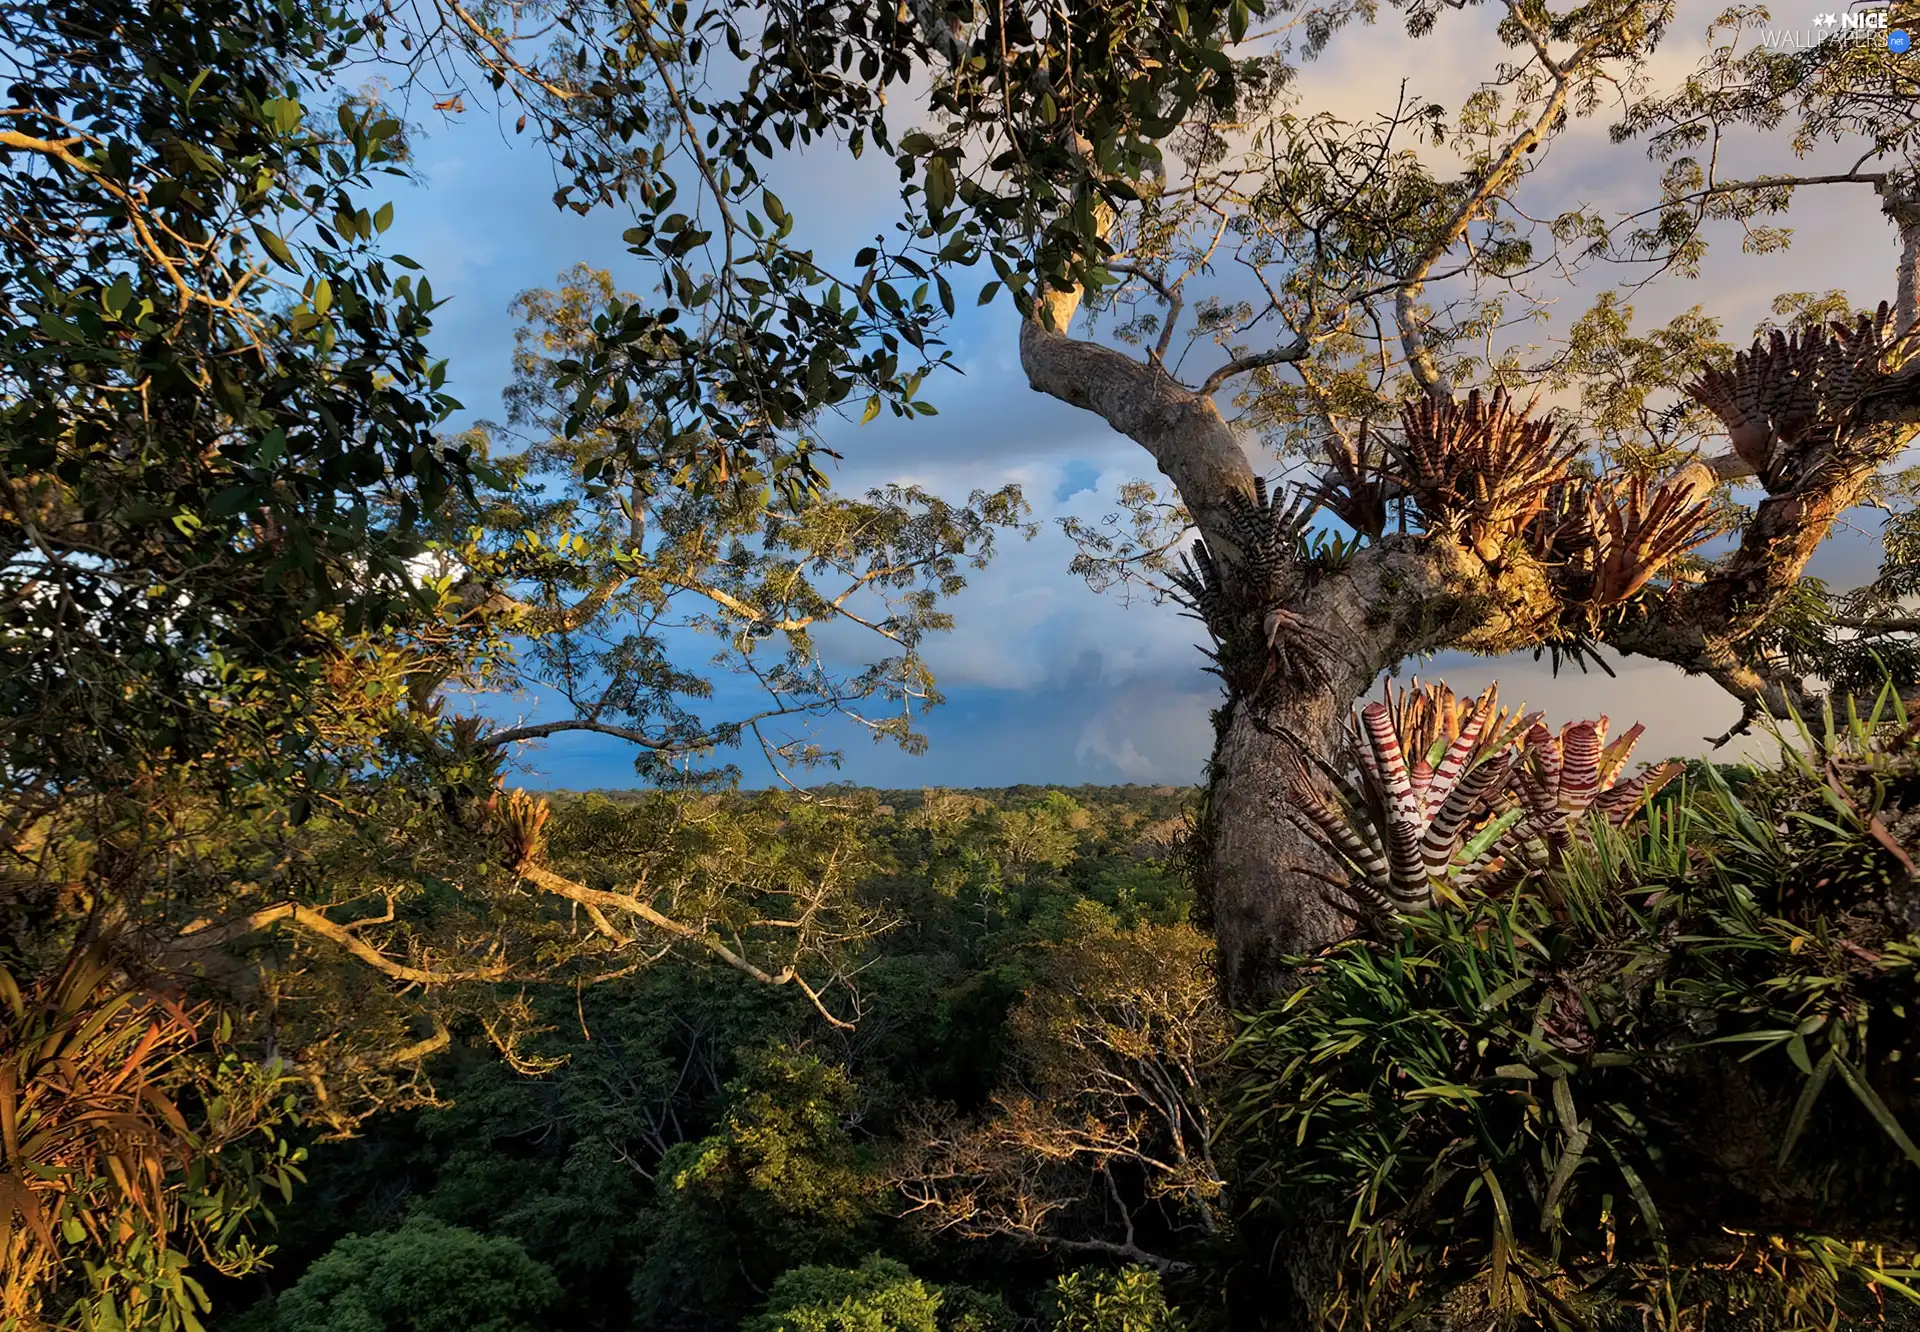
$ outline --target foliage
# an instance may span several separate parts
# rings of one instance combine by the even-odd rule
[[[1188,892],[1166,861],[1185,793],[1173,788],[1077,788],[1071,792],[1025,787],[983,792],[815,790],[811,802],[775,792],[706,797],[698,838],[663,821],[682,798],[635,791],[554,798],[548,851],[588,884],[645,869],[655,885],[681,881],[686,860],[797,857],[808,844],[849,849],[853,895],[901,924],[848,945],[859,1002],[854,1029],[835,1028],[813,1010],[678,957],[598,985],[533,985],[515,1070],[475,1021],[449,1014],[450,1039],[432,1066],[438,1104],[367,1120],[354,1139],[318,1145],[303,1206],[283,1215],[271,1272],[211,1290],[221,1310],[289,1285],[345,1232],[388,1230],[413,1214],[517,1242],[563,1286],[554,1321],[585,1330],[643,1326],[720,1332],[761,1311],[773,1283],[795,1266],[853,1264],[878,1250],[939,1292],[941,1332],[1004,1332],[1013,1316],[1030,1317],[1059,1266],[1050,1245],[1011,1235],[965,1244],[902,1221],[900,1161],[927,1116],[991,1118],[1002,1101],[1032,1100],[1063,1133],[1074,1110],[1051,1111],[1052,1088],[1129,1072],[1144,1046],[1154,1075],[1188,1079],[1223,1037],[1203,940],[1183,924]],[[1185,1261],[1206,1238],[1196,1210],[1177,1189],[1148,1196],[1121,1166],[1114,1173],[1141,1219],[1141,1241]],[[1125,1231],[1088,1159],[1053,1157],[1043,1166],[1074,1207],[1049,1233],[1111,1240]],[[1122,1144],[1144,1102],[1089,1083],[1082,1105],[1105,1115],[1104,1140]],[[1202,1152],[1203,1099],[1185,1083],[1187,1150]],[[1173,1151],[1155,1118],[1137,1134],[1143,1153]],[[691,888],[675,909],[698,918]]]
[[[545,1320],[561,1294],[557,1280],[514,1241],[487,1237],[423,1217],[414,1218],[394,1232],[344,1238],[277,1301],[273,1325],[277,1332],[534,1332],[552,1325]]]
[[[876,1256],[855,1269],[802,1266],[786,1272],[772,1286],[764,1312],[742,1323],[742,1332],[939,1332],[940,1292],[929,1288],[902,1264]]]
[[[266,1193],[290,1197],[303,1153],[282,1136],[294,1121],[285,1078],[276,1067],[256,1068],[222,1053],[225,1029],[214,1038],[205,1005],[186,1006],[174,995],[136,989],[116,974],[98,940],[27,983],[0,969],[0,1316],[9,1329],[49,1326],[109,1329],[127,1325],[194,1332],[211,1305],[193,1265],[232,1277],[255,1269],[272,1250],[255,1245],[251,1233],[272,1219]]]
[[[998,1298],[964,1286],[931,1286],[913,1275],[908,1266],[876,1255],[855,1268],[804,1266],[789,1270],[773,1284],[763,1311],[740,1324],[742,1332],[1001,1332],[1012,1325],[1008,1309]]]
[[[1010,1067],[986,1114],[966,1117],[935,1107],[910,1120],[892,1173],[918,1220],[938,1235],[1005,1240],[1140,1261],[1218,1229],[1222,1189],[1209,1086],[1227,1036],[1226,1016],[1218,1007],[1208,942],[1185,924],[1117,930],[1096,911],[1083,908],[1076,936],[1043,950],[1039,977],[1008,1019]]]
[[[102,790],[136,778],[155,758],[200,765],[210,792],[298,772],[316,738],[304,702],[353,635],[413,612],[403,561],[420,549],[416,522],[467,475],[470,457],[432,434],[454,403],[424,345],[436,299],[413,262],[378,251],[393,208],[368,197],[381,173],[405,174],[397,119],[352,97],[328,108],[329,84],[359,30],[335,7],[224,0],[214,6],[9,3],[0,12],[14,106],[0,151],[0,204],[11,221],[0,237],[0,382],[7,384],[0,431],[7,495],[0,532],[5,638],[8,800],[38,814],[54,790]]]
[[[1624,1303],[1642,1306],[1667,1327],[1698,1327],[1704,1299],[1726,1325],[1820,1326],[1862,1310],[1874,1290],[1913,1299],[1920,1238],[1904,1218],[1920,1162],[1911,1140],[1915,1095],[1905,1014],[1917,999],[1908,836],[1917,750],[1904,718],[1881,714],[1803,737],[1782,768],[1738,797],[1708,768],[1705,786],[1660,803],[1641,830],[1592,821],[1551,875],[1501,896],[1467,894],[1460,906],[1408,915],[1386,943],[1350,942],[1300,964],[1300,986],[1247,1027],[1236,1043],[1228,1130],[1253,1223],[1299,1247],[1288,1265],[1328,1273],[1300,1314],[1371,1327],[1417,1315],[1555,1328],[1604,1324]]]
[[[1053,1308],[1050,1326],[1056,1332],[1180,1332],[1186,1322],[1167,1304],[1158,1271],[1136,1266],[1109,1272],[1089,1269],[1060,1277],[1051,1291]]]
[[[657,410],[615,389],[576,398],[566,380],[607,319],[600,307],[639,308],[605,273],[580,265],[563,275],[558,289],[524,292],[513,305],[520,318],[506,425],[482,424],[470,434],[494,456],[515,445],[505,471],[519,484],[471,513],[450,517],[439,557],[446,575],[488,588],[528,626],[550,624],[493,683],[502,688],[521,682],[560,690],[573,704],[572,715],[492,738],[497,746],[580,729],[633,741],[639,775],[665,785],[739,776],[735,766],[706,773],[694,761],[716,748],[754,747],[782,771],[836,762],[839,755],[796,727],[833,713],[855,720],[873,738],[920,752],[919,715],[941,701],[922,649],[928,636],[953,627],[941,603],[965,587],[965,570],[984,568],[1002,534],[1026,531],[1018,487],[974,494],[965,505],[950,504],[915,487],[885,486],[860,499],[794,492],[778,466],[734,464],[709,477],[674,463],[623,471],[609,465],[609,453],[636,439],[669,448]],[[852,670],[835,666],[817,640],[838,631],[859,631],[880,655]],[[701,715],[719,676],[747,684],[749,701],[727,698],[724,720]],[[689,642],[711,653],[697,669],[686,665]]]

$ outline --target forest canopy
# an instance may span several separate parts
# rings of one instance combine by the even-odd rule
[[[1787,43],[1760,9],[1698,15],[1661,0],[1309,6],[1250,0],[604,3],[0,0],[0,570],[0,1328],[966,1329],[1815,1327],[1908,1321],[1920,1299],[1911,1018],[1916,971],[1913,435],[1920,424],[1920,70],[1902,5]],[[872,420],[930,418],[976,327],[997,328],[1030,387],[1140,447],[1159,479],[1126,484],[1111,522],[1065,521],[1077,577],[1189,611],[1217,692],[1214,753],[1193,787],[879,791],[823,784],[847,733],[923,754],[940,636],[992,635],[956,614],[970,580],[1036,524],[1012,478],[943,496],[905,446],[871,489],[836,488],[837,443]],[[513,302],[499,420],[454,399],[433,256],[389,247],[397,217],[436,189],[417,152],[471,104],[553,168],[557,210],[619,221],[618,270],[569,253]],[[1439,651],[1542,657],[1570,671],[1636,655],[1711,681],[1784,745],[1762,769],[1634,752],[1644,732],[1398,677]],[[1871,292],[1775,290],[1750,341],[1725,290],[1651,329],[1630,302],[1709,272],[1710,253],[1785,251],[1790,210],[1818,190],[1871,214],[1884,244]],[[1384,24],[1473,63],[1459,101],[1317,106],[1309,66]],[[798,164],[871,155],[899,177],[887,228],[845,254],[810,242]],[[525,756],[559,736],[623,745],[635,789],[587,795],[522,786]],[[1850,589],[1808,575],[1814,555],[1867,505],[1885,509],[1878,575]],[[1551,163],[1599,138],[1651,168],[1644,197],[1617,209]],[[498,700],[538,695],[540,715],[508,723]]]

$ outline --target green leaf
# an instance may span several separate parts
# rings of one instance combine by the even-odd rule
[[[1648,1190],[1638,1173],[1608,1138],[1602,1136],[1600,1140],[1612,1157],[1647,1227],[1656,1257],[1662,1264],[1670,1263],[1670,1254],[1657,1209]]]
[[[1915,1165],[1920,1165],[1920,1146],[1916,1144],[1883,1101],[1846,1059],[1830,1048],[1829,1053],[1851,1090],[1890,1138]]]
[[[257,223],[252,227],[256,237],[273,260],[290,271],[298,271],[292,253],[285,240],[276,233]]]
[[[877,394],[868,399],[859,424],[864,425],[876,418],[881,409],[881,399]]]
[[[115,279],[111,286],[102,293],[102,306],[110,315],[118,316],[132,300],[132,285],[125,274],[119,274]]]
[[[929,210],[935,214],[944,213],[954,200],[954,179],[951,167],[943,156],[928,160],[925,189]]]
[[[1557,1225],[1561,1196],[1584,1160],[1585,1150],[1591,1137],[1591,1125],[1587,1121],[1575,1125],[1568,1134],[1566,1142],[1556,1163],[1543,1204],[1543,1228],[1551,1230]]]
[[[1811,1061],[1804,1036],[1796,1032],[1786,1044],[1789,1057],[1802,1074],[1811,1076],[1813,1072],[1813,1065]]]
[[[1777,1155],[1777,1164],[1784,1168],[1805,1128],[1813,1108],[1831,1075],[1836,1062],[1835,1053],[1830,1047],[1812,1071],[1793,1109]]]
[[[393,205],[390,201],[381,205],[374,215],[374,226],[377,232],[383,233],[390,227],[394,214]]]

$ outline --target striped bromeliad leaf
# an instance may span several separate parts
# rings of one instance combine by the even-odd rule
[[[1481,749],[1481,736],[1496,714],[1491,691],[1474,702],[1432,763],[1424,754],[1410,765],[1389,704],[1371,703],[1357,714],[1355,752],[1360,774],[1356,783],[1330,767],[1325,771],[1340,796],[1332,800],[1306,780],[1294,782],[1294,808],[1344,861],[1353,876],[1347,891],[1375,919],[1432,908],[1436,883],[1451,880],[1462,871],[1466,836],[1489,814],[1488,801],[1510,778],[1515,756],[1511,751],[1489,756]]]
[[[1484,706],[1489,713],[1476,741],[1471,761],[1478,763],[1496,755],[1516,741],[1542,714],[1497,706],[1498,684],[1491,684],[1479,696],[1458,696],[1443,682],[1423,682],[1416,676],[1410,685],[1397,690],[1389,683],[1385,689],[1385,699],[1405,751],[1412,756],[1411,769],[1415,786],[1431,795],[1430,775],[1475,709]],[[1430,807],[1437,808],[1438,801],[1429,799]]]
[[[1617,827],[1679,771],[1680,764],[1660,764],[1621,782],[1621,774],[1644,727],[1636,725],[1607,745],[1607,718],[1568,724],[1557,736],[1532,714],[1516,719],[1497,707],[1493,688],[1462,705],[1449,689],[1416,683],[1413,690],[1363,708],[1355,717],[1357,781],[1328,766],[1324,772],[1338,796],[1332,799],[1300,774],[1291,786],[1295,811],[1344,862],[1351,875],[1346,894],[1376,921],[1434,908],[1437,893],[1499,892],[1519,881],[1529,870],[1558,864],[1586,817],[1597,814]],[[1425,748],[1409,761],[1408,752],[1414,742]],[[1490,727],[1500,736],[1496,744],[1486,741]]]
[[[1610,744],[1604,743],[1609,721],[1604,715],[1598,719],[1567,724],[1556,737],[1545,725],[1535,722],[1524,739],[1524,758],[1514,771],[1508,803],[1521,813],[1506,833],[1485,850],[1485,858],[1497,881],[1511,881],[1525,862],[1540,866],[1559,863],[1586,817],[1597,814],[1616,827],[1623,825],[1645,801],[1680,772],[1683,765],[1670,762],[1650,767],[1624,781],[1618,780],[1644,727],[1636,723]],[[1505,861],[1504,870],[1492,867],[1495,860]]]

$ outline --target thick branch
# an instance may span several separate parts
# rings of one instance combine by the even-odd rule
[[[504,962],[472,971],[448,972],[419,968],[395,961],[319,911],[293,903],[282,903],[236,919],[202,926],[171,940],[165,949],[172,960],[184,960],[190,953],[219,948],[284,921],[304,932],[329,941],[382,974],[405,983],[433,987],[476,981],[498,980],[508,973]]]
[[[582,904],[592,912],[618,911],[633,915],[666,934],[696,946],[755,981],[772,986],[792,984],[803,992],[820,1015],[834,1027],[851,1030],[853,1025],[828,1012],[816,991],[789,965],[776,972],[768,972],[747,959],[716,936],[672,919],[636,896],[591,888],[538,865],[527,865],[519,871],[527,881],[556,896]],[[604,914],[595,915],[596,924],[618,942],[629,942],[605,923]]]
[[[1186,388],[1159,366],[1142,362],[1115,349],[1072,338],[1062,331],[1064,322],[1051,329],[1036,319],[1025,322],[1020,333],[1021,361],[1033,389],[1096,414],[1146,449],[1175,487],[1209,543],[1226,539],[1222,507],[1229,492],[1251,493],[1254,474],[1236,436],[1209,396]],[[1056,312],[1070,316],[1079,299],[1059,294],[1050,297]]]
[[[1044,1235],[1035,1237],[1044,1244],[1068,1252],[1093,1253],[1151,1267],[1166,1273],[1190,1270],[1191,1264],[1152,1253],[1142,1249],[1132,1242],[1119,1242],[1097,1239],[1074,1239]]]
[[[1898,232],[1900,249],[1895,305],[1895,330],[1904,333],[1920,324],[1920,178],[1898,178],[1889,176],[1875,186],[1882,199],[1882,208]]]
[[[1836,617],[1832,622],[1839,627],[1857,630],[1865,634],[1878,635],[1901,633],[1920,633],[1920,617],[1893,617],[1880,619],[1856,617]]]

